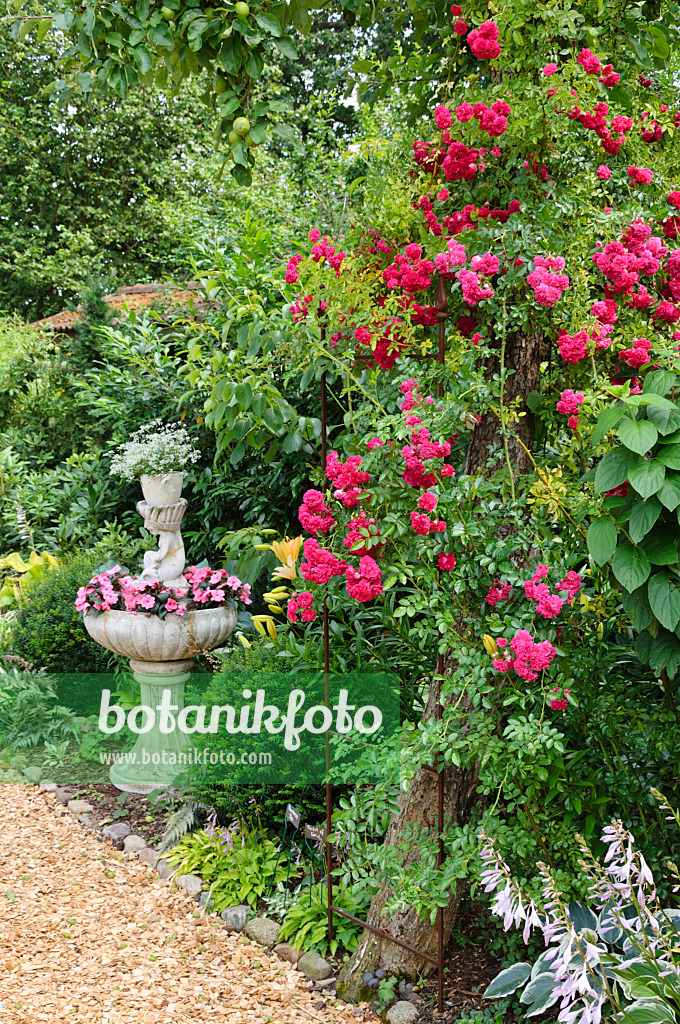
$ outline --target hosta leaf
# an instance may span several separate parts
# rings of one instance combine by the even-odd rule
[[[531,965],[525,962],[520,962],[500,972],[487,988],[483,996],[488,999],[496,999],[505,997],[515,992],[527,979],[531,973]]]
[[[529,983],[523,991],[519,1001],[523,1003],[531,1003],[531,1009],[525,1014],[528,1018],[542,1013],[558,1000],[560,988],[559,982],[555,981],[553,972],[540,974]]]
[[[651,422],[647,420],[635,420],[625,417],[619,425],[618,434],[619,438],[626,447],[640,455],[646,454],[656,443],[658,439],[658,432]]]
[[[662,506],[660,501],[656,497],[652,497],[646,501],[637,500],[634,504],[630,514],[628,529],[631,538],[636,545],[652,528],[656,522],[660,514]]]
[[[648,578],[648,598],[651,610],[661,624],[670,631],[674,630],[680,620],[680,589],[667,571],[663,570]]]
[[[643,584],[650,575],[651,568],[646,553],[639,548],[629,545],[625,545],[617,548],[612,559],[612,568],[616,578],[626,590],[631,591],[635,590]]]
[[[648,460],[641,458],[631,468],[628,475],[629,482],[643,498],[649,498],[659,490],[664,483],[665,475],[665,467],[654,460]]]
[[[602,516],[591,523],[587,533],[587,546],[590,554],[597,565],[602,565],[611,560],[617,545],[617,526],[610,516]]]

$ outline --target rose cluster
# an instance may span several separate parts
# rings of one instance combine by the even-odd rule
[[[496,670],[503,673],[513,670],[522,678],[530,682],[537,680],[540,671],[549,667],[557,652],[554,646],[548,641],[536,642],[527,630],[519,630],[509,643],[510,650],[502,657],[494,658],[493,665]],[[507,648],[509,642],[505,639],[499,638],[496,642],[499,649]]]
[[[405,248],[404,254],[397,254],[393,263],[383,271],[383,278],[388,288],[393,289],[400,287],[405,291],[412,293],[429,288],[435,267],[433,262],[422,258],[422,247],[416,243],[410,243]]]
[[[584,394],[569,389],[563,391],[557,404],[557,411],[560,413],[569,417],[568,424],[571,430],[576,430],[578,423],[578,419],[575,414],[579,411],[579,406],[584,402]]]
[[[336,525],[336,521],[327,506],[322,493],[310,488],[303,496],[303,503],[299,506],[298,516],[300,523],[306,531],[313,535],[320,534],[324,535]]]
[[[562,296],[563,292],[569,287],[570,279],[566,274],[561,273],[565,264],[564,257],[549,257],[545,258],[538,256],[534,260],[534,268],[527,276],[527,283],[532,287],[536,301],[542,306],[554,306]]]
[[[528,599],[536,602],[536,613],[546,618],[553,618],[560,613],[565,602],[571,603],[581,585],[581,577],[577,572],[569,571],[564,580],[557,584],[555,594],[551,593],[547,584],[541,581],[549,574],[548,566],[541,564],[537,568],[532,579],[524,583],[524,589],[525,595]],[[559,597],[560,593],[567,593],[567,599]]]

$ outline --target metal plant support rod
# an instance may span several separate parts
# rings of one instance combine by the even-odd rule
[[[329,942],[333,939],[333,913],[353,921],[374,934],[414,954],[437,968],[437,1007],[440,1014],[444,1011],[444,909],[440,906],[437,911],[437,959],[402,940],[334,905],[332,898],[332,846],[330,840],[332,821],[332,784],[328,781],[325,786],[326,804],[326,877],[328,901],[327,931]],[[438,328],[438,350],[436,355],[422,358],[433,358],[443,366],[445,362],[445,328],[448,311],[448,304],[444,279],[440,276],[438,280],[435,300]],[[436,768],[424,767],[437,773],[437,867],[441,868],[445,856],[443,836],[444,810],[444,783],[443,766],[438,755]],[[327,399],[326,374],[322,373],[320,384],[321,436],[321,455],[324,477],[326,477],[327,439]],[[327,600],[324,596],[323,607],[323,649],[326,704],[330,704],[329,683],[330,657],[329,622]],[[441,677],[436,682],[438,693],[435,713],[437,719],[441,720],[443,712],[441,701]],[[438,678],[443,674],[443,656],[438,653],[436,670]],[[326,769],[330,772],[330,755],[328,734],[326,734]],[[326,340],[326,324],[321,324],[321,342]],[[438,384],[438,396],[443,398],[443,381]]]

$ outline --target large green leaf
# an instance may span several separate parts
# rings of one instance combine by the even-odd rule
[[[664,483],[657,493],[657,497],[663,505],[671,511],[674,511],[680,504],[680,478],[677,473],[667,474]]]
[[[607,452],[598,464],[595,475],[594,486],[596,492],[608,491],[621,485],[628,479],[628,474],[632,466],[638,461],[633,453],[623,446]]]
[[[658,432],[649,420],[635,420],[625,417],[619,425],[618,434],[619,438],[626,447],[640,455],[646,454],[656,443],[658,439]]]
[[[629,470],[628,479],[630,483],[643,498],[649,498],[662,487],[665,477],[665,467],[654,460],[647,460],[641,457]]]
[[[673,578],[665,569],[650,576],[648,583],[648,599],[652,611],[660,623],[669,631],[673,631],[680,620],[680,589]]]
[[[588,550],[595,563],[600,566],[611,560],[617,545],[617,529],[614,520],[609,516],[603,516],[592,521],[587,533],[587,544]]]
[[[601,441],[607,432],[617,426],[624,413],[623,409],[621,405],[603,410],[599,415],[592,436],[592,444],[595,445]]]
[[[680,414],[675,407],[669,408],[658,408],[648,405],[647,410],[647,417],[653,424],[661,435],[665,436],[674,434],[680,425]]]
[[[654,672],[659,673],[665,669],[671,678],[675,677],[680,661],[680,642],[674,634],[662,629],[656,637],[652,638],[649,633],[645,632],[639,635],[635,646],[636,652],[642,661],[649,661],[650,666]],[[644,653],[643,648],[646,648],[647,654],[643,659],[640,652]],[[644,642],[643,638],[650,638]]]
[[[656,460],[660,462],[668,468],[676,470],[680,470],[680,444],[671,444],[659,450],[661,451],[655,456]]]
[[[660,501],[656,497],[652,497],[646,501],[640,500],[636,501],[630,513],[628,531],[632,540],[636,545],[650,531],[656,522],[660,514],[662,506]]]
[[[616,578],[626,590],[631,591],[635,590],[643,584],[650,575],[651,567],[646,554],[642,549],[629,545],[625,545],[617,548],[612,560],[612,568]]]
[[[667,395],[671,390],[675,382],[675,375],[672,371],[656,370],[645,375],[643,386],[643,394],[647,394],[654,393],[660,395]]]
[[[483,996],[488,999],[496,999],[505,997],[515,992],[527,979],[531,973],[531,965],[525,962],[520,962],[500,972],[487,988]]]

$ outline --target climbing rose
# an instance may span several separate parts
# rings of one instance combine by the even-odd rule
[[[431,491],[425,491],[420,497],[417,503],[419,508],[425,512],[429,512],[433,511],[437,503],[437,497]]]
[[[577,61],[584,69],[588,74],[599,74],[601,69],[601,62],[589,49],[585,48],[580,51]]]
[[[473,30],[467,35],[467,40],[474,55],[479,59],[487,59],[491,60],[497,58],[501,52],[501,48],[497,41],[499,34],[499,30],[494,21],[490,20],[481,24],[478,30]]]
[[[358,572],[353,566],[346,566],[346,589],[349,596],[362,603],[369,601],[380,595],[383,590],[381,571],[374,559],[366,555],[360,559]]]
[[[551,257],[545,258],[538,256],[534,258],[534,270],[527,275],[527,283],[533,288],[536,301],[540,306],[552,306],[556,304],[570,283],[569,277],[565,274],[551,272],[563,270],[565,260],[561,257]]]
[[[507,600],[512,589],[511,584],[507,583],[500,584],[492,586],[488,591],[485,599],[487,603],[493,607],[495,607],[500,600]]]
[[[445,105],[440,105],[435,108],[434,115],[435,122],[438,128],[443,131],[444,130],[450,128],[452,122],[450,110]]]
[[[628,169],[628,174],[631,179],[638,184],[649,184],[654,176],[654,174],[649,168],[638,168],[634,166],[630,166]]]
[[[454,32],[458,35],[464,35],[467,31],[468,28],[467,23],[463,20],[459,19],[454,22]]]
[[[438,556],[438,565],[441,570],[451,570],[455,568],[456,562],[454,554],[446,554],[440,553]]]
[[[346,563],[337,559],[332,553],[320,547],[317,541],[313,539],[307,539],[304,544],[304,556],[306,560],[301,563],[300,570],[303,578],[310,582],[321,584],[327,583],[334,576],[342,575],[346,568]]]
[[[546,77],[552,76],[558,69],[557,64],[553,63],[549,63],[544,66],[542,70],[542,74]]]
[[[570,364],[574,364],[585,358],[587,354],[586,346],[587,336],[586,331],[580,331],[572,337],[565,332],[558,337],[558,343],[560,354],[565,361]]]
[[[609,167],[605,165],[599,165],[597,169],[597,175],[603,180],[607,180],[611,178],[612,173]]]
[[[560,400],[557,404],[557,411],[564,415],[571,415],[576,413],[584,400],[584,395],[581,393],[576,393],[569,388],[561,393]]]
[[[304,529],[313,534],[319,533],[325,534],[334,526],[336,522],[326,504],[321,492],[310,489],[303,495],[303,502],[299,509],[298,517]]]
[[[639,338],[633,340],[633,348],[621,351],[619,354],[619,359],[631,366],[637,369],[650,362],[649,351],[652,343],[645,338]]]

